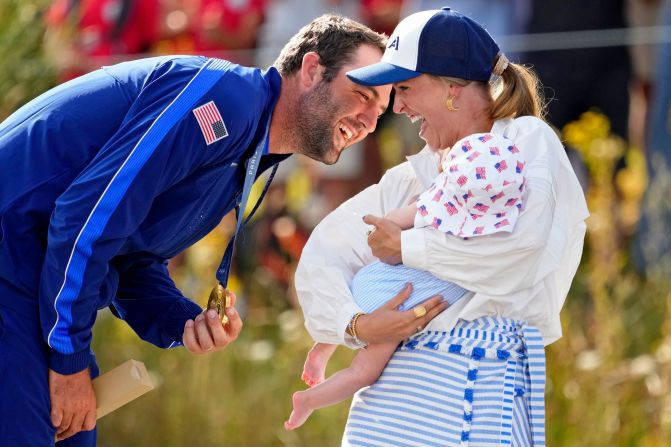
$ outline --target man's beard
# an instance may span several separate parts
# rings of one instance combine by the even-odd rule
[[[294,126],[294,134],[298,152],[326,164],[334,164],[340,156],[334,149],[334,132],[335,118],[338,114],[339,107],[333,100],[330,85],[326,82],[322,81],[311,91],[304,93],[298,100],[298,104]]]

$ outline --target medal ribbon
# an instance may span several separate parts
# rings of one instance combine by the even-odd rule
[[[228,244],[221,262],[216,273],[216,277],[221,285],[226,288],[229,275],[232,258],[233,250],[236,238],[241,229],[252,217],[257,210],[265,195],[276,173],[279,164],[275,164],[260,196],[254,207],[247,218],[248,219],[244,219],[244,212],[254,180],[255,181],[260,159],[267,147],[268,143],[268,136],[270,121],[269,117],[263,137],[258,144],[253,155],[247,161],[246,174],[240,203],[236,207],[236,213],[237,219],[236,228]]]

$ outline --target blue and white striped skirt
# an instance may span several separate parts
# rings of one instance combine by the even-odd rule
[[[545,446],[545,358],[542,337],[537,329],[513,320],[496,317],[485,317],[469,322],[461,320],[451,332],[428,331],[409,338],[395,352],[378,381],[370,387],[362,389],[354,396],[342,444],[344,446],[408,447],[441,446]]]

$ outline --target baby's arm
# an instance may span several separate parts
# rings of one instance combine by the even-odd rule
[[[392,221],[398,225],[403,229],[411,229],[414,225],[415,215],[417,211],[417,206],[414,202],[410,204],[393,210],[386,214],[385,218]]]

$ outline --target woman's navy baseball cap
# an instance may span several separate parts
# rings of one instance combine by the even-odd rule
[[[498,45],[484,28],[472,19],[446,7],[441,9],[418,12],[407,17],[398,24],[388,41],[387,47],[380,62],[347,72],[347,76],[353,81],[362,85],[375,86],[401,82],[418,76],[423,73],[485,82],[489,81],[496,58],[500,50]]]

